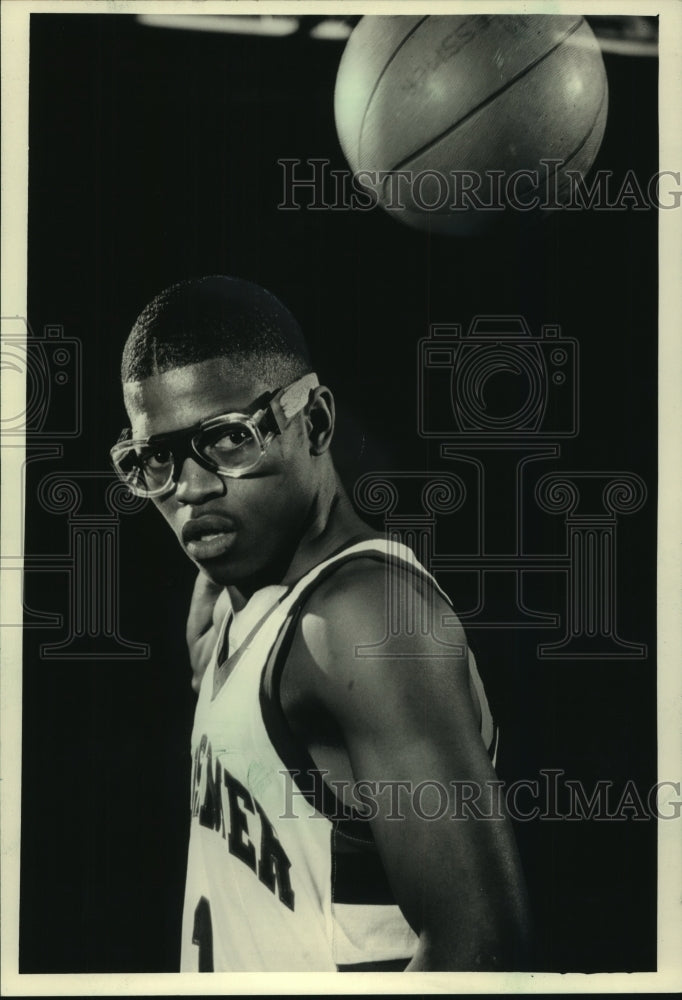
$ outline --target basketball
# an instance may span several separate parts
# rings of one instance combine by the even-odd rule
[[[364,16],[351,34],[340,62],[334,96],[335,121],[340,145],[359,185],[371,191],[382,208],[407,225],[432,232],[465,235],[481,233],[503,215],[522,216],[563,205],[596,158],[604,133],[608,107],[607,77],[599,45],[588,23],[579,15]]]

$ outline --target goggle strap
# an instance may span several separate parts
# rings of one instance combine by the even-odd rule
[[[315,388],[320,384],[316,373],[311,373],[304,376],[293,383],[285,390],[279,400],[280,407],[286,420],[290,420],[307,404],[311,390]]]
[[[264,436],[269,433],[276,434],[280,433],[280,428],[270,406],[266,410],[264,415],[260,422],[259,427]]]

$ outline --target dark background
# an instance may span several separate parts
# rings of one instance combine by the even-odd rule
[[[260,282],[286,301],[306,331],[318,372],[337,392],[341,416],[338,460],[348,486],[371,469],[454,469],[417,432],[417,343],[432,322],[468,324],[475,314],[522,314],[534,332],[553,321],[580,344],[581,434],[561,444],[561,456],[539,470],[630,470],[645,479],[649,494],[644,509],[618,522],[618,628],[622,637],[649,646],[646,660],[539,660],[536,645],[560,638],[556,629],[470,631],[504,740],[499,772],[508,780],[537,777],[540,768],[560,768],[592,789],[596,780],[635,781],[644,794],[656,779],[655,652],[657,243],[654,211],[556,213],[537,228],[470,241],[428,236],[405,228],[382,212],[282,212],[281,157],[327,157],[333,169],[345,166],[334,128],[331,96],[343,43],[302,38],[264,39],[151,29],[126,16],[31,16],[29,321],[36,336],[50,323],[82,342],[82,433],[63,442],[63,458],[34,461],[27,473],[26,553],[41,556],[68,553],[68,521],[35,500],[44,475],[107,470],[107,452],[125,421],[117,382],[121,346],[138,312],[152,296],[175,280],[206,273],[234,273]],[[24,650],[21,972],[174,971],[177,967],[188,819],[189,737],[194,703],[184,642],[184,619],[193,581],[192,569],[152,508],[120,521],[120,630],[127,640],[151,645],[149,659],[45,659],[40,646],[65,638],[63,629],[26,628]],[[534,823],[516,825],[538,928],[538,968],[559,971],[652,970],[656,946],[656,834],[654,821]],[[606,134],[595,168],[614,170],[614,188],[629,168],[645,181],[657,168],[657,60],[606,54],[610,104]],[[27,572],[25,598],[30,608],[68,615],[68,573]],[[565,542],[562,519],[524,510],[535,543],[560,552]],[[531,585],[534,607],[562,612],[563,585],[550,575]],[[455,552],[465,544],[445,517],[438,527],[438,550]],[[443,579],[459,608],[470,605],[470,579]],[[106,513],[100,493],[87,511]]]

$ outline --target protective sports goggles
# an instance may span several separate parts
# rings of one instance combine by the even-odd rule
[[[133,439],[131,428],[124,429],[109,454],[116,473],[134,494],[143,497],[156,497],[172,490],[186,457],[191,457],[205,469],[232,478],[238,478],[253,470],[261,462],[272,439],[284,430],[290,421],[308,403],[310,391],[319,384],[317,376],[311,373],[257,401],[262,407],[252,414],[231,412],[210,418],[188,428],[143,439]]]

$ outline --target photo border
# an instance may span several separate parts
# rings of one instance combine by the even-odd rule
[[[654,973],[413,973],[407,978],[401,973],[338,973],[132,974],[39,975],[18,973],[19,875],[21,782],[22,629],[2,628],[1,716],[2,832],[2,994],[6,996],[290,994],[421,993],[500,993],[671,992],[682,989],[682,903],[682,820],[658,824],[658,971]],[[400,13],[576,13],[575,2],[395,2],[253,2],[226,0],[121,0],[9,0],[2,9],[2,316],[27,316],[28,95],[29,21],[30,13],[156,14],[278,13],[373,14]],[[659,377],[658,586],[658,778],[679,778],[682,749],[682,619],[680,609],[682,586],[682,406],[682,281],[678,270],[682,254],[682,210],[659,212]],[[659,80],[660,170],[682,170],[682,132],[679,128],[679,95],[682,90],[682,5],[670,0],[655,3],[589,0],[587,14],[636,14],[660,17],[660,71]],[[23,535],[22,482],[25,455],[21,443],[2,446],[2,550],[16,550]],[[22,620],[20,573],[3,571],[0,620]],[[16,412],[24,400],[3,394],[2,413]]]

